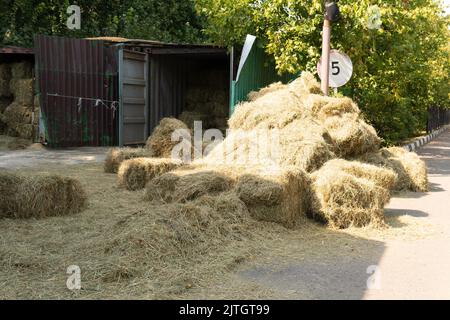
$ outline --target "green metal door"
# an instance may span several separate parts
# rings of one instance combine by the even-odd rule
[[[284,83],[288,83],[298,76],[290,74],[279,75],[276,69],[274,59],[266,53],[262,44],[254,36],[248,35],[244,47],[236,79],[232,79],[230,94],[230,115],[234,113],[235,108],[239,103],[247,100],[247,97],[250,92],[263,88],[275,82],[281,81]]]

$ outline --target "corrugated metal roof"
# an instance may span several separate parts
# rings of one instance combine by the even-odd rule
[[[0,50],[0,54],[28,54],[32,55],[34,54],[34,50],[30,48],[25,48],[13,46],[7,46],[5,47],[1,47]]]
[[[121,43],[129,45],[134,45],[150,47],[164,47],[193,48],[215,48],[226,49],[213,44],[196,44],[176,43],[164,42],[152,40],[138,39],[130,39],[119,37],[110,37],[106,36],[104,37],[99,37],[85,38],[88,40],[95,40],[108,42],[113,43]]]

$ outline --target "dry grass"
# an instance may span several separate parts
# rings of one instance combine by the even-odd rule
[[[340,159],[331,160],[327,165],[337,170],[341,170],[347,173],[357,177],[366,179],[372,181],[380,187],[388,190],[392,190],[394,186],[397,182],[398,176],[394,171],[388,168],[378,167],[373,165],[369,165],[361,162],[355,161],[348,161]]]
[[[301,217],[298,228],[290,230],[276,224],[255,221],[233,194],[223,194],[219,199],[209,196],[187,204],[153,205],[142,201],[143,191],[132,192],[117,187],[115,175],[103,173],[101,164],[70,166],[47,166],[22,170],[24,174],[31,173],[64,175],[79,180],[89,196],[88,207],[79,215],[49,218],[41,220],[0,219],[0,296],[6,299],[172,299],[238,298],[245,299],[284,298],[283,292],[268,290],[232,275],[243,266],[264,265],[272,261],[323,261],[335,256],[374,259],[378,257],[383,245],[376,240],[381,231],[377,229],[348,229],[343,232],[328,229]],[[82,274],[82,291],[70,292],[65,285],[67,279],[66,268],[74,264],[80,266]],[[412,239],[416,231],[426,232],[426,226],[417,222],[411,225],[387,229],[391,238],[408,236]]]
[[[269,93],[282,89],[286,88],[286,84],[285,86],[282,82],[275,82],[277,83],[273,83],[266,87],[261,89],[258,91],[253,91],[248,94],[248,101],[254,101],[260,98]]]
[[[10,82],[10,89],[12,94],[13,94],[15,102],[21,104],[28,106],[31,106],[33,102],[34,97],[33,86],[33,79],[17,79],[13,78]]]
[[[23,62],[18,62],[10,64],[11,73],[12,79],[28,79],[32,77],[32,63],[27,61],[21,61]]]
[[[172,141],[172,134],[177,130],[187,130],[188,133],[190,130],[186,124],[179,120],[174,118],[163,118],[158,125],[154,130],[152,134],[147,141],[146,146],[147,149],[150,150],[154,157],[171,158],[173,149],[180,141]]]
[[[221,164],[234,165],[264,165],[269,166],[278,165],[282,167],[287,166],[295,166],[308,172],[311,172],[318,169],[327,161],[335,157],[332,146],[328,143],[329,137],[326,131],[312,119],[296,119],[282,129],[278,130],[267,130],[233,131],[228,134],[225,140],[214,148],[207,156],[203,162],[213,165]]]
[[[401,191],[408,190],[416,192],[424,192],[428,191],[428,178],[426,164],[420,159],[416,153],[409,152],[401,148],[393,147],[391,148],[382,148],[379,152],[366,154],[361,157],[361,161],[367,162],[371,164],[388,168],[396,172],[398,176],[398,180],[393,189],[397,191]]]
[[[261,169],[255,172],[244,174],[239,177],[235,191],[238,196],[246,205],[253,217],[258,220],[279,223],[286,227],[291,228],[296,226],[301,222],[301,217],[305,216],[308,210],[309,202],[309,189],[310,181],[308,175],[303,171],[294,167],[286,167],[279,171],[272,172]]]
[[[0,79],[0,97],[10,97],[11,95],[11,93],[9,85],[9,80]]]
[[[145,188],[146,184],[153,179],[173,170],[182,165],[181,161],[169,159],[153,158],[136,158],[134,159],[126,160],[120,165],[118,173],[118,181],[119,185],[124,187],[128,190],[133,191]]]
[[[236,181],[236,176],[232,175],[235,171],[228,171],[217,168],[210,168],[206,169],[202,167],[195,168],[191,167],[184,167],[156,178],[147,185],[146,191],[146,200],[157,203],[182,203],[195,200],[199,197],[206,195],[216,195],[231,190]]]
[[[311,217],[317,220],[325,222],[331,227],[340,229],[352,227],[363,227],[369,225],[380,226],[384,226],[384,206],[390,201],[390,194],[389,190],[380,186],[390,178],[393,180],[387,184],[393,184],[395,177],[390,171],[379,170],[379,174],[385,174],[385,177],[376,179],[370,174],[363,174],[364,167],[352,168],[360,165],[349,163],[343,165],[341,160],[332,160],[326,164],[318,171],[312,175],[313,182],[312,189]],[[379,168],[374,167],[370,170],[374,172]]]
[[[107,173],[117,173],[122,162],[129,159],[147,157],[151,157],[152,155],[150,151],[146,149],[142,148],[112,148],[107,153],[104,165],[104,171]]]
[[[207,129],[213,127],[214,123],[212,123],[210,114],[203,113],[190,111],[185,111],[177,118],[181,121],[187,125],[190,129],[194,129],[194,122],[197,121],[201,121],[203,129]]]
[[[9,81],[11,78],[11,70],[10,65],[5,63],[1,63],[0,66],[0,80],[4,80]]]
[[[19,175],[9,172],[0,172],[0,194],[2,194],[0,201],[0,212],[2,217],[11,218],[43,218],[53,216],[61,216],[80,212],[84,206],[86,201],[86,194],[78,181],[76,180],[55,175],[42,176],[28,175]]]

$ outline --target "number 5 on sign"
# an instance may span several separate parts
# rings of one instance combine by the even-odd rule
[[[353,71],[353,65],[351,59],[345,54],[336,50],[331,50],[330,55],[330,66],[329,79],[330,87],[337,88],[343,86],[351,79]],[[317,68],[319,76],[321,78],[321,61],[319,61]]]

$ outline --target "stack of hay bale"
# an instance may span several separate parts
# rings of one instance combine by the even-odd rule
[[[31,139],[33,136],[33,124],[35,128],[38,124],[39,104],[35,105],[33,118],[33,103],[38,102],[38,99],[35,99],[33,90],[32,67],[32,63],[26,61],[7,64],[0,65],[0,111],[2,111],[0,117],[0,129],[3,125],[3,132],[10,136],[26,139]]]
[[[194,125],[194,121],[202,121],[203,129],[217,129],[225,131],[227,127],[228,111],[228,105],[226,93],[223,89],[219,90],[214,88],[209,89],[201,88],[194,88],[196,87],[187,89],[186,102],[186,106],[185,110],[178,118],[186,124],[189,128],[193,129]]]
[[[11,104],[12,100],[12,95],[10,90],[9,83],[11,79],[11,70],[9,64],[0,64],[0,134],[5,134],[7,130],[7,126],[3,118],[3,114],[7,107]]]
[[[381,140],[373,127],[365,121],[357,105],[350,98],[333,98],[320,95],[320,86],[311,73],[304,73],[301,77],[288,85],[276,84],[252,94],[250,101],[239,105],[229,122],[231,133],[205,158],[190,165],[182,166],[169,160],[140,160],[136,163],[122,163],[120,183],[126,185],[126,176],[132,177],[131,185],[137,190],[147,184],[146,200],[158,203],[189,203],[205,195],[212,196],[232,193],[244,203],[250,215],[259,220],[281,223],[287,227],[292,227],[301,221],[303,215],[325,223],[334,228],[342,228],[384,225],[384,206],[389,202],[392,191],[400,190],[427,191],[427,174],[425,164],[414,154],[398,148],[380,149]],[[176,126],[169,126],[171,130],[163,131],[159,127],[148,141],[158,141],[151,149],[157,150],[156,144],[167,151],[151,155],[155,157],[167,157],[171,150],[170,140],[171,132]],[[135,185],[136,175],[126,173],[132,168],[137,168],[143,178]],[[267,150],[268,146],[275,149]]]

